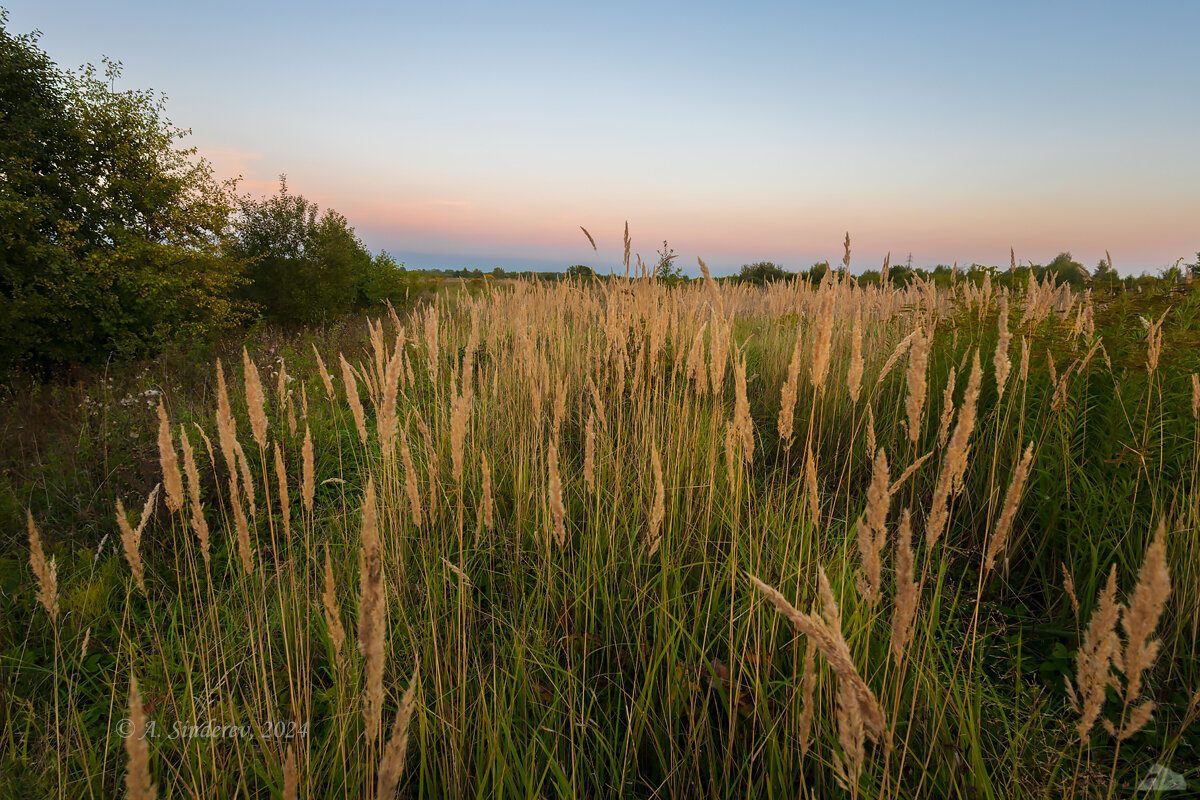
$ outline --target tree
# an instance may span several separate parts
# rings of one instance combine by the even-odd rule
[[[243,198],[235,235],[230,242],[230,253],[250,264],[246,272],[250,282],[242,291],[242,296],[257,305],[266,316],[277,320],[310,322],[347,311],[379,290],[372,280],[370,292],[362,291],[372,277],[377,278],[388,264],[384,261],[376,265],[371,255],[357,238],[345,217],[332,210],[320,214],[318,206],[301,196],[289,192],[285,176],[281,176],[279,194],[260,200]]]
[[[591,279],[595,274],[591,268],[585,265],[577,265],[579,264],[568,267],[565,274],[569,277],[575,277],[583,279]]]
[[[773,262],[761,261],[753,264],[747,264],[743,265],[737,277],[737,281],[762,285],[770,281],[786,279],[792,275]]]
[[[366,265],[366,269],[357,286],[357,305],[364,307],[379,306],[389,302],[399,304],[405,296],[408,289],[407,271],[403,263],[398,263],[387,251],[382,251]]]
[[[683,276],[682,268],[675,265],[674,263],[678,256],[665,239],[661,250],[656,252],[660,259],[654,270],[654,275],[658,280],[670,283],[678,282]]]
[[[211,333],[245,319],[245,309],[230,297],[242,265],[221,255],[234,207],[234,181],[215,181],[210,164],[175,145],[186,133],[165,119],[163,98],[150,91],[115,91],[109,88],[120,76],[120,63],[106,62],[103,81],[91,65],[76,73],[60,70],[38,46],[38,33],[14,36],[7,31],[7,13],[0,9],[0,227],[0,372],[17,363],[43,369],[57,364],[98,360],[110,353],[129,355],[155,347],[173,336]]]
[[[1056,256],[1042,271],[1043,275],[1048,274],[1052,276],[1060,283],[1065,282],[1080,286],[1091,279],[1091,275],[1083,265],[1073,260],[1072,253],[1064,251]]]

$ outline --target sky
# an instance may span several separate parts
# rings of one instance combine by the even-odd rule
[[[488,2],[149,2],[77,0],[2,0],[13,33],[41,30],[41,47],[64,68],[112,58],[124,64],[117,88],[152,88],[167,95],[167,114],[223,178],[241,176],[240,189],[258,198],[274,192],[283,173],[291,191],[344,214],[371,250],[386,249],[411,268],[558,269],[577,263],[619,272],[627,221],[634,252],[653,262],[665,239],[692,275],[699,256],[719,275],[764,259],[794,270],[842,257],[844,235],[851,234],[851,270],[877,269],[890,251],[893,263],[1008,265],[1010,246],[1022,262],[1045,263],[1064,250],[1091,268],[1109,251],[1123,274],[1161,269],[1200,250],[1200,59],[1197,55],[1200,1],[821,2],[660,3]],[[579,226],[596,239],[595,253]]]

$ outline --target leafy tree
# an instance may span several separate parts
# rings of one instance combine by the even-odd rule
[[[804,274],[810,283],[814,285],[825,279],[830,270],[830,266],[828,261],[814,263]]]
[[[595,275],[594,271],[589,267],[585,265],[572,265],[566,270],[566,274],[568,277],[591,278]]]
[[[103,80],[90,65],[75,74],[58,68],[38,46],[38,33],[14,36],[7,29],[7,13],[0,10],[0,233],[0,372],[19,362],[38,368],[147,350],[179,334],[207,334],[245,319],[245,309],[230,298],[242,265],[221,255],[234,207],[234,183],[215,181],[210,164],[175,145],[186,133],[165,119],[163,98],[150,91],[115,91],[109,88],[120,75],[120,64],[107,62]]]
[[[1064,251],[1058,255],[1039,272],[1035,267],[1035,272],[1039,277],[1043,277],[1047,274],[1051,275],[1059,282],[1065,282],[1080,286],[1091,279],[1091,275],[1083,265],[1073,259],[1071,253]]]
[[[378,281],[390,277],[384,270],[391,267],[386,260],[376,264],[371,255],[357,238],[345,217],[332,210],[321,214],[316,204],[288,191],[285,177],[281,176],[279,194],[261,200],[243,199],[235,235],[230,244],[230,252],[237,258],[247,261],[249,283],[242,291],[242,297],[256,304],[270,318],[285,321],[313,321],[348,311],[362,299],[387,299],[391,290],[383,288]]]
[[[378,306],[388,302],[398,304],[404,298],[409,287],[406,268],[385,251],[382,251],[367,264],[357,287],[357,304],[364,307]]]
[[[753,264],[747,264],[743,265],[737,277],[738,281],[762,285],[770,281],[787,279],[793,275],[771,261],[761,261]]]

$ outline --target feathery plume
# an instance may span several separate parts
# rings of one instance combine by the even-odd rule
[[[581,229],[591,245],[596,252],[597,248],[594,239],[587,229],[580,225],[580,229]]]
[[[820,526],[820,513],[816,462],[810,443],[806,449],[805,484],[809,506],[810,518],[812,524],[815,528]]]
[[[994,567],[996,558],[1004,547],[1007,540],[1028,473],[1033,454],[1033,444],[1029,443],[1017,467],[1009,487],[1001,514],[989,540],[985,558],[985,570],[990,572]]]
[[[829,620],[837,618],[836,607],[825,607],[820,618],[814,615],[800,612],[777,590],[748,573],[749,580],[780,613],[790,621],[797,630],[807,636],[811,646],[815,646],[829,663],[840,683],[846,683],[865,725],[876,735],[882,734],[886,729],[884,713],[869,686],[863,680],[854,664],[847,644],[840,629],[831,625]],[[823,594],[831,598],[824,570],[819,568],[819,578],[823,583]]]
[[[306,422],[305,437],[302,449],[302,500],[306,511],[312,512],[315,493],[314,452],[310,427]]]
[[[745,356],[741,355],[735,363],[735,400],[734,425],[740,435],[742,447],[742,455],[747,465],[753,463],[754,441],[754,429],[749,407],[746,384],[746,369]]]
[[[953,398],[956,380],[956,371],[952,368],[949,372],[947,381],[943,395],[943,403],[938,432],[938,444],[939,448],[945,447],[950,431],[950,427],[953,420],[954,409]]]
[[[291,530],[290,503],[290,495],[288,486],[286,469],[278,442],[273,442],[274,454],[274,463],[277,481],[277,490],[280,507],[280,513],[283,524],[285,538],[290,540]]]
[[[624,275],[627,279],[630,265],[631,243],[628,221],[626,221],[624,226],[623,255]]]
[[[148,497],[143,508],[140,520],[136,528],[130,526],[126,512],[120,499],[117,499],[117,520],[121,535],[122,544],[126,558],[139,589],[144,596],[146,595],[143,566],[140,554],[140,542],[146,525],[149,519],[160,490],[161,485],[156,485]]]
[[[295,749],[294,742],[288,745],[287,754],[283,770],[283,800],[298,800],[299,796],[299,789]]]
[[[916,328],[907,336],[899,342],[881,370],[879,375],[876,380],[876,387],[878,387],[889,373],[892,368],[907,351],[916,336],[922,329]]]
[[[790,449],[793,432],[793,418],[798,386],[801,354],[802,328],[798,323],[793,347],[793,351],[786,379],[781,390],[781,404],[777,425],[780,439],[784,442],[785,449]]]
[[[481,456],[482,486],[482,517],[484,526],[489,530],[493,530],[494,524],[494,503],[492,491],[492,483],[490,467],[486,456]]]
[[[857,526],[857,541],[862,561],[863,574],[859,577],[858,590],[868,604],[873,606],[879,600],[881,589],[881,554],[886,543],[887,531],[886,524],[890,503],[889,485],[890,481],[889,467],[885,451],[880,447],[874,462],[871,482],[868,491],[868,507],[865,517],[860,517]]]
[[[815,709],[814,699],[817,677],[815,661],[816,647],[811,643],[806,646],[801,692],[803,706],[798,723],[798,735],[801,754],[806,755],[811,745],[810,733]]]
[[[863,348],[862,313],[860,308],[856,313],[851,336],[851,357],[847,377],[847,384],[852,404],[856,404],[860,394],[864,363],[862,348]]]
[[[1065,563],[1061,563],[1061,567],[1063,575],[1063,586],[1073,610],[1075,617],[1078,618],[1080,613],[1080,608],[1073,579],[1067,568]]]
[[[369,477],[362,508],[362,542],[360,564],[360,595],[358,633],[358,647],[365,661],[366,684],[363,700],[363,712],[368,742],[373,742],[380,732],[383,697],[383,675],[385,655],[387,612],[383,581],[375,486],[373,478]]]
[[[1100,593],[1097,606],[1093,612],[1076,658],[1076,685],[1073,691],[1078,698],[1079,711],[1081,718],[1077,726],[1081,742],[1085,741],[1100,715],[1108,686],[1113,683],[1112,668],[1114,656],[1119,656],[1119,641],[1116,628],[1120,614],[1120,606],[1116,600],[1116,564],[1111,568],[1106,586]]]
[[[230,475],[235,476],[237,471],[235,445],[236,437],[236,422],[233,416],[228,396],[226,382],[221,361],[217,359],[216,365],[218,410],[217,421],[220,447]]]
[[[994,365],[998,394],[998,398],[1002,398],[1006,387],[1011,368],[1011,363],[1008,353],[1011,340],[1008,324],[1009,309],[1007,295],[1002,294],[1000,300],[1000,308],[998,320],[998,337],[994,360]]]
[[[248,351],[244,346],[243,353],[245,389],[252,431],[255,440],[262,451],[266,446],[267,419],[265,411],[265,397],[258,369],[248,355]]]
[[[337,599],[333,570],[327,544],[325,551],[324,576],[324,592],[322,596],[324,617],[328,628],[336,656],[340,662],[342,655],[342,649],[346,636],[341,620],[340,608]]]
[[[151,779],[149,768],[149,742],[147,736],[147,724],[141,696],[136,678],[131,675],[129,697],[129,719],[132,724],[125,738],[125,747],[129,760],[127,765],[125,783],[129,800],[154,800],[156,796],[156,788]]]
[[[343,355],[339,354],[343,379],[346,389],[347,399],[350,406],[360,440],[363,446],[366,447],[368,436],[365,421],[365,414],[359,393],[357,382],[354,372]]]
[[[248,523],[238,492],[236,478],[231,475],[229,485],[230,503],[234,513],[236,531],[238,542],[239,556],[245,572],[248,576],[255,571],[255,552],[251,541]]]
[[[873,412],[871,405],[868,402],[867,407],[866,444],[866,450],[868,454],[876,451],[876,435],[874,423]]]
[[[935,488],[930,511],[926,523],[925,537],[927,546],[932,547],[943,533],[948,517],[948,501],[955,487],[962,479],[966,469],[969,441],[975,425],[976,409],[981,379],[981,367],[977,349],[973,357],[972,369],[956,425],[944,455],[942,469]]]
[[[562,484],[559,473],[557,441],[552,440],[550,446],[548,468],[549,473],[548,482],[548,496],[554,524],[554,535],[557,542],[560,547],[564,545],[566,540],[565,519],[565,509],[563,501]]]
[[[820,294],[820,301],[816,325],[814,331],[814,338],[811,371],[811,381],[815,390],[819,392],[823,391],[830,361],[832,334],[834,319],[834,292],[830,289],[823,289]]]
[[[319,352],[314,343],[313,350],[326,393],[329,400],[334,400],[335,392],[331,376]]]
[[[915,578],[914,557],[912,546],[912,531],[910,510],[906,508],[903,512],[897,534],[895,569],[896,573],[896,592],[895,605],[892,618],[892,629],[890,641],[890,649],[894,664],[900,667],[911,637],[920,590],[918,582]]]
[[[163,484],[166,491],[166,504],[171,512],[178,512],[184,506],[182,480],[169,423],[163,402],[160,396],[157,411],[159,420],[158,443],[160,458],[160,463],[163,474]]]
[[[200,480],[193,448],[184,430],[181,426],[180,432],[181,448],[184,455],[184,464],[188,486],[188,494],[191,510],[191,524],[200,546],[201,553],[207,567],[210,563],[210,534],[208,524],[203,512],[200,491]]]
[[[401,700],[391,732],[383,751],[377,776],[376,800],[394,800],[400,779],[404,771],[406,751],[408,746],[410,721],[416,706],[415,698],[419,663],[414,671],[409,684]]]
[[[27,523],[30,546],[30,564],[38,585],[37,598],[51,619],[52,623],[56,623],[60,608],[58,595],[56,562],[53,557],[47,563],[40,536],[31,513],[27,508]]]
[[[1167,565],[1165,540],[1166,526],[1164,517],[1160,522],[1154,538],[1146,553],[1138,578],[1138,583],[1122,617],[1121,623],[1126,635],[1126,643],[1122,660],[1122,669],[1126,678],[1125,701],[1127,705],[1133,702],[1140,694],[1144,672],[1153,665],[1162,643],[1152,638],[1171,590],[1169,573]]]
[[[595,457],[596,445],[595,422],[595,409],[589,409],[585,433],[584,478],[589,493],[595,493]]]
[[[248,502],[251,512],[251,516],[257,519],[257,512],[255,494],[256,494],[249,461],[240,442],[234,439],[234,448],[242,478],[242,487]]]
[[[652,469],[654,478],[654,497],[649,520],[649,529],[650,555],[654,555],[657,551],[661,542],[660,532],[665,513],[665,491],[661,461],[656,443],[651,442]]]
[[[927,385],[926,379],[929,348],[929,342],[919,327],[911,345],[909,365],[906,377],[908,390],[906,405],[909,439],[914,444],[918,441],[922,426],[922,413],[924,408]]]

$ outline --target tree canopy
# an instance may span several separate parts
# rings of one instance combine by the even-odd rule
[[[210,164],[176,145],[187,132],[173,126],[164,114],[163,98],[150,91],[115,91],[110,87],[120,75],[120,64],[105,61],[103,77],[91,65],[74,72],[59,69],[39,47],[37,33],[13,36],[7,29],[7,14],[0,10],[0,266],[0,371],[17,362],[44,367],[67,362],[95,360],[111,352],[133,354],[180,332],[209,331],[241,322],[247,310],[231,296],[240,279],[241,263],[222,256],[235,205],[235,182],[215,180]]]

